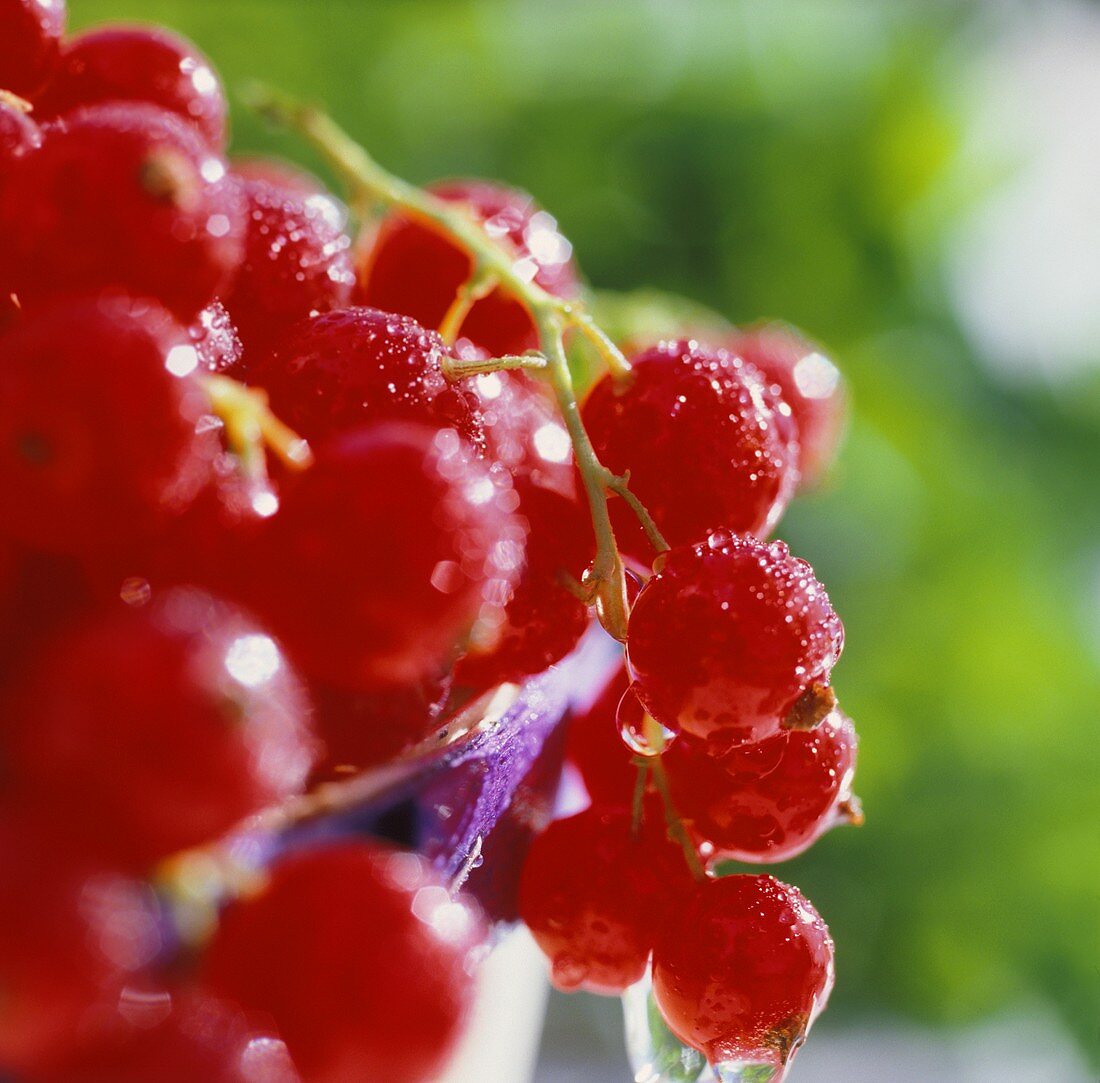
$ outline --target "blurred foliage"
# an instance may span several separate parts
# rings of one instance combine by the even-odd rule
[[[1094,1058],[1100,1059],[1100,842],[1098,550],[1096,409],[1067,410],[1049,395],[1003,389],[977,364],[952,319],[937,270],[943,241],[989,179],[956,163],[968,55],[980,32],[977,7],[926,2],[871,5],[858,0],[780,4],[712,0],[359,2],[342,0],[71,0],[77,25],[127,17],[168,23],[202,43],[233,88],[254,77],[323,103],[389,166],[417,181],[462,174],[494,176],[527,188],[556,213],[593,284],[616,289],[651,286],[691,297],[738,321],[781,315],[829,345],[851,382],[855,414],[833,485],[793,507],[781,531],[818,569],[847,625],[848,643],[836,683],[862,734],[859,787],[869,817],[865,829],[837,831],[781,873],[804,888],[831,924],[838,942],[839,980],[828,1020],[886,1011],[950,1025],[1037,1000],[1053,1003]],[[290,138],[272,133],[238,109],[235,147],[309,159]]]

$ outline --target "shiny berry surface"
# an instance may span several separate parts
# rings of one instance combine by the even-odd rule
[[[361,272],[363,302],[388,311],[405,313],[429,328],[438,328],[461,286],[471,277],[472,259],[452,241],[426,226],[395,215],[384,222],[366,254]],[[514,253],[516,270],[552,294],[568,297],[577,291],[577,274],[571,259],[572,248],[559,232],[556,221],[524,193],[494,183],[470,180],[443,182],[428,189],[444,201],[464,205],[498,241]],[[493,356],[518,352],[538,346],[534,325],[526,308],[497,289],[475,304],[460,326],[460,334]]]
[[[847,397],[844,384],[837,367],[827,355],[791,329],[781,325],[766,325],[738,333],[723,343],[728,350],[756,367],[768,383],[776,386],[783,400],[790,408],[796,426],[800,448],[798,462],[802,485],[812,485],[820,481],[834,458],[843,431]]]
[[[22,109],[0,97],[0,187],[4,183],[8,171],[16,160],[39,147],[42,141],[42,133],[33,119]]]
[[[250,547],[247,589],[252,607],[267,619],[309,677],[353,691],[411,683],[439,670],[480,622],[496,620],[523,561],[524,528],[513,512],[517,502],[506,473],[477,462],[454,431],[390,422],[343,434],[316,449],[317,462],[286,490],[281,508]]]
[[[200,591],[182,589],[164,594],[143,608],[116,610],[90,620],[45,648],[9,703],[4,743],[10,779],[24,802],[81,844],[85,851],[139,872],[160,858],[218,836],[246,816],[300,790],[314,759],[304,692],[275,643],[255,622]]]
[[[0,532],[18,541],[56,552],[86,553],[145,533],[185,508],[209,481],[219,446],[216,432],[198,432],[210,401],[190,373],[198,363],[185,331],[157,304],[114,296],[66,300],[27,317],[0,338],[0,481],[9,503]]]
[[[231,373],[241,365],[243,349],[239,334],[229,314],[220,301],[215,300],[205,307],[188,328],[190,339],[197,353],[199,365],[203,370],[214,373]]]
[[[799,697],[813,684],[826,683],[843,645],[843,627],[809,564],[792,556],[784,542],[767,543],[721,530],[698,544],[676,548],[663,555],[660,570],[641,591],[631,614],[628,632],[628,652],[637,692],[653,716],[670,728],[710,741],[718,748],[751,743],[775,734]]]
[[[629,807],[638,774],[632,757],[619,735],[616,715],[619,704],[630,683],[625,667],[620,669],[588,710],[572,718],[569,723],[566,751],[567,760],[576,767],[593,802],[600,805]]]
[[[833,946],[827,927],[811,904],[794,888],[766,875],[738,875],[701,883],[676,921],[663,929],[653,955],[653,985],[657,1003],[668,1025],[681,1040],[705,1053],[711,1063],[781,1067],[789,1060],[827,1000],[833,981]]]
[[[0,1016],[0,1062],[9,1070],[37,1071],[62,1060],[93,1034],[96,1017],[111,1013],[125,984],[162,949],[161,933],[151,903],[151,891],[135,883],[87,865],[74,851],[64,850],[24,822],[5,822],[0,831],[0,977],[4,991],[4,1009]]]
[[[319,315],[296,324],[272,353],[250,366],[250,378],[267,391],[275,414],[307,439],[314,440],[375,421],[409,421],[454,428],[473,445],[484,447],[483,426],[478,410],[478,397],[468,382],[453,384],[443,376],[442,363],[447,351],[438,333],[426,330],[411,318],[362,307],[350,307]]]
[[[313,1083],[359,1083],[371,1079],[392,1083],[426,1083],[441,1069],[460,1030],[473,991],[470,954],[480,938],[480,922],[463,902],[453,899],[420,856],[363,843],[328,847],[294,856],[275,866],[263,889],[228,906],[202,960],[202,977],[219,995],[272,1019],[304,1078]]]
[[[519,500],[519,514],[527,523],[526,562],[503,613],[504,618],[490,648],[483,653],[471,652],[460,662],[456,676],[458,683],[483,688],[502,681],[515,681],[539,672],[564,658],[577,644],[589,624],[589,609],[563,583],[560,576],[567,575],[577,583],[593,555],[594,544],[588,511],[575,500],[521,478],[514,483]]]
[[[8,90],[24,98],[33,98],[47,82],[57,67],[60,43],[66,20],[66,0],[0,0],[0,89]]]
[[[60,117],[81,106],[110,101],[135,101],[154,105],[173,112],[195,127],[212,148],[221,149],[225,142],[227,105],[221,84],[210,63],[192,43],[165,29],[149,26],[107,25],[77,34],[63,44],[58,69],[35,109],[42,118]]]
[[[354,272],[349,251],[351,243],[334,204],[267,181],[237,180],[246,204],[245,255],[234,281],[222,297],[245,345],[248,359],[278,343],[288,327],[301,318],[342,307],[349,301],[354,283]]]
[[[145,104],[109,103],[80,110],[52,129],[37,152],[21,159],[0,193],[0,231],[7,241],[0,253],[0,272],[25,304],[70,291],[116,287],[157,299],[186,322],[208,303],[233,273],[241,256],[243,220],[238,190],[228,179],[224,162],[207,148],[200,136],[176,115]]]
[[[782,406],[762,383],[756,371],[728,352],[689,341],[659,344],[634,358],[632,376],[619,385],[608,375],[594,387],[583,406],[582,417],[602,464],[619,474],[629,471],[631,490],[644,504],[671,545],[690,544],[718,527],[762,535],[767,533],[782,514],[797,482],[796,447],[787,442],[774,412]],[[625,553],[647,567],[655,556],[632,512],[622,501],[613,501],[612,511],[617,540]]]
[[[731,859],[749,863],[769,863],[787,860],[807,849],[823,832],[851,817],[851,786],[855,769],[856,735],[851,720],[836,710],[812,730],[780,733],[757,744],[734,749],[718,763],[702,750],[679,743],[664,757],[677,809],[699,837],[713,845],[715,859]]]
[[[616,995],[642,977],[655,938],[690,892],[692,881],[681,850],[666,839],[659,811],[635,839],[628,809],[604,810],[594,808],[554,823],[533,842],[525,863],[520,886],[520,915],[550,962],[553,984],[566,991],[582,989],[599,994]]]

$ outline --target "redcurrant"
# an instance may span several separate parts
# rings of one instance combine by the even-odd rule
[[[26,98],[33,98],[49,80],[57,66],[60,42],[65,27],[66,7],[64,0],[0,0],[0,89],[7,90]]]

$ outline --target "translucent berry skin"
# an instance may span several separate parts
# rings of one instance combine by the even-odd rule
[[[181,589],[165,593],[141,609],[120,608],[94,617],[44,648],[13,696],[4,736],[5,762],[22,801],[97,858],[142,873],[160,858],[218,836],[241,819],[300,790],[312,765],[314,746],[306,722],[308,708],[302,688],[274,641],[248,617],[198,590]]]
[[[114,874],[89,866],[81,855],[59,848],[54,841],[26,823],[6,821],[0,831],[0,973],[5,993],[4,1011],[0,1016],[0,1060],[7,1070],[34,1074],[63,1060],[89,1036],[90,1023],[113,1009],[125,984],[163,948],[150,891]]]
[[[117,25],[101,26],[73,36],[62,47],[58,70],[36,106],[36,114],[45,119],[60,117],[82,106],[111,101],[145,102],[174,113],[195,127],[211,148],[222,149],[225,143],[227,106],[221,83],[207,58],[189,41],[160,27]]]
[[[704,1053],[712,1064],[734,1063],[780,1067],[788,1062],[826,1002],[833,983],[833,945],[826,924],[797,889],[766,875],[736,875],[701,883],[677,920],[663,929],[653,954],[653,985],[657,1003],[669,1027],[683,1041]]]
[[[627,382],[617,385],[610,375],[595,385],[583,406],[582,416],[600,462],[618,474],[630,471],[630,485],[671,545],[690,544],[717,527],[763,536],[777,523],[797,484],[796,448],[783,437],[789,429],[776,421],[783,404],[764,386],[757,372],[729,352],[683,340],[652,347],[632,359],[633,373]],[[621,550],[647,568],[655,556],[634,515],[623,501],[612,502],[612,520]]]
[[[239,193],[227,176],[225,164],[190,126],[171,113],[143,103],[109,103],[80,109],[51,130],[38,151],[20,160],[0,193],[0,231],[5,237],[0,274],[27,305],[64,293],[113,287],[158,300],[186,323],[213,298],[236,268],[242,253],[243,216]]]
[[[680,741],[667,752],[665,762],[677,809],[699,837],[713,845],[715,860],[731,859],[749,863],[771,863],[789,860],[808,848],[823,833],[845,819],[841,806],[852,799],[851,785],[855,770],[856,736],[851,720],[836,710],[812,730],[780,733],[757,744],[734,749],[720,763],[707,756],[705,751]]]
[[[182,1083],[302,1083],[283,1043],[252,1027],[241,1013],[202,993],[182,994],[140,987],[122,992],[119,1013],[99,1027],[95,1038],[53,1070],[34,1074],[34,1083]]]
[[[232,285],[221,297],[240,333],[250,360],[279,342],[291,324],[314,313],[330,311],[348,304],[355,280],[350,254],[351,243],[335,204],[274,183],[237,178],[246,206],[245,256]]]
[[[436,332],[426,330],[411,318],[368,308],[348,307],[306,319],[292,327],[275,350],[250,367],[250,378],[266,390],[276,415],[307,439],[315,440],[376,421],[407,421],[456,429],[470,444],[483,449],[485,440],[476,394],[467,382],[452,384],[443,375],[442,362],[447,350]]]
[[[220,301],[215,300],[203,309],[188,329],[191,342],[197,352],[199,364],[203,370],[213,373],[231,374],[241,367],[243,349],[239,334],[229,314]]]
[[[304,1078],[313,1083],[358,1083],[365,1080],[385,1080],[389,1083],[426,1083],[442,1068],[462,1025],[471,996],[470,953],[481,938],[480,921],[463,902],[453,899],[421,856],[365,844],[326,847],[289,858],[273,868],[265,888],[228,906],[202,960],[202,978],[214,991],[252,1012],[264,1012],[272,1019]]]
[[[639,837],[633,835],[629,810],[592,808],[552,824],[532,843],[523,869],[519,895],[520,915],[551,964],[551,980],[562,991],[584,990],[602,995],[617,995],[642,977],[652,948],[661,929],[686,900],[693,884],[681,851],[664,836],[663,821],[649,816]]]
[[[50,78],[57,66],[60,43],[66,20],[66,5],[64,0],[0,0],[0,88],[32,100]]]
[[[586,509],[575,500],[539,486],[526,477],[514,481],[519,500],[519,514],[527,523],[526,562],[503,613],[503,621],[492,647],[487,652],[471,652],[458,664],[456,682],[481,689],[503,681],[516,681],[547,668],[572,651],[588,626],[589,608],[564,586],[558,576],[563,573],[578,581],[593,556],[594,545],[591,522]]]
[[[150,534],[158,525],[184,509],[210,480],[219,445],[217,433],[196,431],[211,406],[193,375],[174,375],[197,365],[186,332],[158,305],[120,296],[67,299],[28,316],[0,339],[0,480],[8,505],[0,533],[20,542],[51,551],[84,554]]]
[[[367,251],[361,270],[361,298],[364,304],[414,317],[426,327],[438,328],[461,286],[469,280],[472,270],[471,258],[452,240],[426,226],[395,215],[385,221]],[[444,201],[465,205],[496,239],[514,251],[517,268],[550,293],[566,298],[577,292],[577,277],[569,243],[559,234],[555,220],[539,208],[528,194],[486,181],[458,180],[434,184],[429,190]],[[494,357],[538,347],[538,339],[531,316],[524,306],[497,289],[475,304],[461,325],[459,334]]]
[[[42,135],[38,126],[30,116],[12,104],[0,99],[0,187],[4,182],[8,171],[14,162],[40,146],[42,141]]]
[[[669,727],[708,741],[715,750],[759,741],[776,733],[799,696],[814,683],[826,683],[843,646],[843,627],[810,565],[792,556],[784,542],[766,544],[748,536],[719,530],[699,544],[674,548],[658,561],[659,572],[642,588],[631,614],[628,631],[628,653],[638,695],[654,717]]]
[[[777,323],[739,332],[723,343],[728,350],[756,367],[790,407],[800,444],[798,462],[802,486],[807,487],[819,483],[834,458],[843,432],[847,397],[844,383],[836,366],[824,353],[792,329]]]
[[[496,620],[523,561],[523,527],[512,513],[516,503],[506,472],[477,463],[453,429],[435,432],[425,427],[391,422],[345,433],[316,448],[316,463],[287,488],[280,512],[268,522],[249,550],[249,597],[253,608],[266,618],[310,678],[356,692],[407,684],[439,671],[481,620]]]
[[[606,806],[629,807],[638,774],[632,757],[619,735],[616,716],[619,703],[630,684],[629,674],[623,666],[588,711],[570,719],[565,756],[578,770],[593,803]]]

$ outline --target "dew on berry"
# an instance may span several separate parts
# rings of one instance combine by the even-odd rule
[[[633,687],[628,687],[623,693],[616,711],[616,721],[621,739],[628,749],[634,754],[648,758],[659,756],[675,741],[679,731],[665,726],[651,717],[639,699]]]

